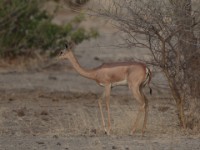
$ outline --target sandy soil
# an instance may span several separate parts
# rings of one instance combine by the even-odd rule
[[[100,149],[165,149],[178,149],[182,150],[193,149],[199,149],[200,145],[200,137],[198,133],[194,135],[189,134],[188,131],[182,131],[179,127],[177,119],[175,104],[169,93],[168,89],[164,88],[158,88],[159,82],[164,82],[164,78],[160,74],[156,73],[153,79],[153,95],[149,96],[148,89],[145,89],[145,93],[149,99],[149,120],[146,134],[143,137],[139,128],[133,136],[129,136],[129,132],[134,121],[138,108],[138,104],[132,96],[127,87],[117,87],[113,89],[111,99],[112,132],[110,136],[105,135],[102,129],[97,100],[100,96],[103,90],[101,87],[97,86],[95,82],[89,80],[81,77],[71,68],[69,63],[63,62],[56,62],[44,63],[41,67],[27,71],[20,71],[13,69],[9,69],[1,68],[0,79],[0,149],[5,150],[50,149],[50,150],[61,149],[83,149],[87,150]],[[84,66],[89,68],[100,62],[95,59],[96,55],[88,55],[93,63],[92,64],[82,59],[86,54],[78,57],[82,61]],[[97,57],[104,59],[101,54]],[[112,53],[111,49],[108,53]]]
[[[105,135],[101,126],[100,113],[99,113],[97,100],[103,90],[92,81],[83,78],[76,74],[73,70],[69,69],[62,71],[55,70],[55,64],[48,68],[37,71],[26,71],[22,72],[12,71],[2,72],[0,75],[0,130],[0,149],[4,150],[26,150],[30,149],[41,150],[47,149],[52,150],[59,149],[84,150],[105,149],[109,150],[114,149],[128,150],[135,149],[178,149],[182,150],[193,149],[199,149],[200,145],[200,134],[192,135],[187,131],[182,131],[178,124],[175,105],[173,100],[166,90],[158,91],[155,86],[153,96],[149,96],[148,89],[144,89],[149,101],[149,119],[147,131],[143,137],[139,128],[133,136],[129,136],[129,132],[135,119],[138,107],[138,103],[134,99],[126,87],[117,87],[113,89],[111,99],[111,106],[112,128],[111,136]],[[56,64],[59,66],[62,68],[63,64]],[[104,104],[104,111],[105,109],[105,102]]]
[[[3,67],[0,68],[0,150],[46,150],[103,150],[101,149],[109,150],[113,149],[126,150],[147,150],[158,150],[162,149],[169,150],[177,150],[200,149],[200,133],[190,134],[190,132],[181,130],[177,118],[175,104],[166,85],[166,81],[162,74],[156,71],[152,68],[154,76],[152,81],[153,95],[149,95],[148,89],[144,89],[149,101],[149,119],[146,133],[143,137],[139,128],[133,136],[129,136],[129,132],[135,119],[138,108],[138,104],[132,96],[127,87],[117,87],[113,89],[111,97],[111,112],[112,130],[110,136],[105,135],[101,126],[100,114],[98,108],[98,104],[97,100],[100,96],[103,90],[101,87],[97,86],[95,82],[89,80],[81,77],[75,72],[67,61],[59,62],[53,59],[45,62],[36,67],[31,67],[27,70]],[[84,42],[76,47],[75,54],[83,67],[91,68],[99,65],[103,62],[131,60],[134,58],[146,59],[150,59],[148,51],[141,49],[136,49],[121,48],[114,46],[122,42],[120,37],[122,34],[117,31],[110,25],[106,21],[88,17],[84,23],[83,21],[83,26],[95,26],[100,29],[101,33],[99,38]],[[64,16],[70,12],[63,11],[58,13],[54,21],[60,24],[66,21]]]

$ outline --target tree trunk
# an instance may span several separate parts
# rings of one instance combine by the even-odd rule
[[[184,101],[181,97],[178,89],[177,86],[176,86],[174,81],[172,81],[172,80],[169,76],[169,74],[167,70],[164,70],[165,75],[168,81],[169,85],[170,88],[173,96],[176,103],[176,105],[178,113],[178,117],[180,122],[180,126],[183,126],[181,127],[186,128],[186,122],[184,110]]]
[[[199,69],[200,63],[200,52],[198,52],[197,41],[197,39],[194,34],[194,28],[193,26],[195,22],[195,17],[194,19],[191,13],[192,11],[192,1],[190,0],[170,0],[171,4],[174,5],[174,17],[177,27],[181,28],[178,35],[179,42],[178,40],[178,42],[179,52],[180,50],[184,59],[184,63],[182,67],[183,73],[184,74],[183,81],[184,89],[178,89],[184,93],[182,93],[182,95],[184,94],[185,100],[185,104],[187,112],[188,112],[186,117],[187,119],[187,123],[190,127],[194,125],[194,123],[199,122],[200,118],[199,119],[198,115],[192,115],[200,111],[198,106],[200,106],[200,101],[196,100],[198,99],[200,94],[199,93],[200,79],[199,81],[200,73]],[[180,112],[180,116],[183,108],[182,107],[178,105],[183,105],[183,101],[179,103],[178,99],[177,107]]]
[[[177,108],[178,112],[178,116],[180,121],[180,126],[184,128],[185,130],[186,126],[185,116],[184,109],[184,100],[182,99],[178,96],[177,97],[178,93],[177,91],[174,91],[174,94],[177,96],[174,96],[178,98],[175,98]]]

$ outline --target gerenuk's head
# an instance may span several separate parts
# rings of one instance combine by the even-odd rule
[[[72,54],[72,48],[74,47],[74,43],[70,42],[71,43],[66,43],[65,45],[65,49],[61,50],[58,56],[58,59],[68,59]]]

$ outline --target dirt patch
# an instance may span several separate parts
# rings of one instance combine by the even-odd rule
[[[170,99],[165,99],[165,102],[154,98],[150,98],[150,107],[148,127],[146,134],[143,137],[139,128],[133,136],[128,136],[137,112],[138,103],[129,96],[112,95],[111,100],[112,131],[110,136],[105,135],[101,126],[100,113],[99,114],[97,99],[100,95],[92,93],[83,93],[61,92],[51,92],[43,90],[10,90],[8,91],[1,91],[0,102],[0,149],[18,149],[22,150],[29,149],[83,149],[141,149],[189,149],[191,145],[193,149],[198,149],[200,145],[198,136],[189,136],[180,130],[175,113],[173,103]]]

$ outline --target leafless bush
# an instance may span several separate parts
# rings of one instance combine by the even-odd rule
[[[184,128],[187,126],[192,128],[198,124],[200,119],[198,115],[194,114],[199,114],[200,98],[199,90],[200,84],[200,73],[199,69],[200,61],[200,11],[198,6],[200,2],[189,0],[153,0],[149,1],[145,0],[128,0],[124,1],[114,0],[103,8],[101,8],[97,13],[102,16],[110,18],[119,29],[127,34],[126,41],[129,46],[140,47],[148,49],[152,55],[152,59],[149,63],[160,68],[167,79],[173,96],[176,102],[180,124]]]

